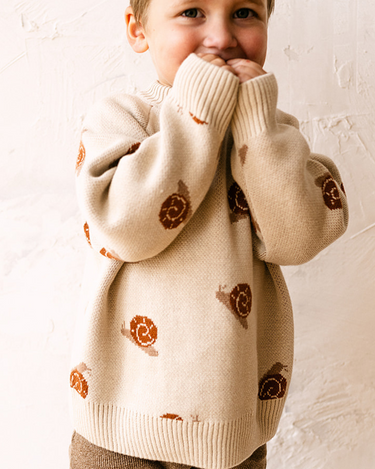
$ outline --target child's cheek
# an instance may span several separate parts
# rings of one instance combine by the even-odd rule
[[[252,35],[250,40],[246,41],[246,48],[245,50],[247,58],[257,63],[262,66],[264,65],[266,57],[267,49],[267,31],[262,29]]]

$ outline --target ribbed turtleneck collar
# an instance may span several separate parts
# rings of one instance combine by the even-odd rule
[[[144,91],[141,91],[137,94],[144,99],[152,105],[156,105],[161,104],[172,88],[169,86],[164,85],[156,81],[150,86],[148,90]]]

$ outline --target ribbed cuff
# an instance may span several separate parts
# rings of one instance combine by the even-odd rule
[[[210,64],[192,53],[182,64],[175,78],[173,88],[173,95],[178,104],[190,112],[192,116],[204,122],[214,126],[222,135],[225,132],[230,122],[237,101],[239,82],[238,78],[234,74],[215,65]]]
[[[278,93],[278,88],[275,76],[270,73],[248,81],[240,86],[238,97],[238,102],[233,115],[232,124],[232,131],[235,140],[240,142],[254,136],[258,135],[268,129],[274,128],[276,124],[276,112]]]

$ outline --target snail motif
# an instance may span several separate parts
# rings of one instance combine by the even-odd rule
[[[135,153],[139,148],[141,144],[140,142],[136,142],[138,143],[133,144],[129,149],[126,154],[127,155]]]
[[[206,122],[202,120],[201,120],[195,116],[190,112],[189,113],[190,115],[194,121],[195,122],[200,125],[208,125],[208,122]]]
[[[230,209],[234,214],[239,215],[248,215],[250,212],[248,204],[245,195],[239,185],[235,181],[230,188],[228,192],[228,200]]]
[[[82,363],[73,369],[70,375],[70,387],[76,390],[79,395],[84,399],[87,397],[89,388],[88,389],[88,384],[84,376],[83,377],[83,372],[90,371],[84,363]]]
[[[247,318],[251,312],[252,302],[252,294],[250,285],[244,283],[237,285],[232,289],[230,293],[226,293],[225,290],[226,286],[219,286],[219,289],[216,293],[216,297],[220,302],[226,306],[226,307],[240,323],[244,328],[244,329],[248,329],[248,325]]]
[[[157,328],[153,321],[147,317],[139,316],[135,316],[132,320],[130,324],[130,332],[132,337],[136,343],[139,347],[147,348],[151,346],[156,342],[157,338]]]
[[[184,181],[179,181],[178,188],[178,192],[174,193],[167,198],[162,205],[159,214],[159,219],[161,223],[165,229],[170,230],[174,229],[181,225],[190,215],[191,209],[189,192],[187,186],[182,182]]]
[[[322,176],[316,179],[315,184],[322,189],[323,197],[325,205],[331,210],[335,210],[343,208],[342,203],[340,196],[339,190],[333,178],[330,174]],[[341,189],[345,195],[344,189],[342,184]]]
[[[183,420],[179,415],[175,414],[172,414],[169,413],[162,415],[161,418],[173,420],[179,421],[183,421]]]
[[[91,244],[89,228],[87,221],[84,225],[84,230],[88,244],[91,246],[92,246]]]
[[[247,145],[243,145],[239,150],[238,153],[240,161],[243,167],[245,163],[248,151],[248,147]]]
[[[287,381],[285,377],[280,373],[285,367],[280,363],[276,363],[272,368],[261,380],[259,384],[259,389],[258,396],[260,400],[266,400],[279,399],[284,397],[286,392],[287,386]]]
[[[230,294],[230,304],[233,311],[241,318],[245,318],[249,315],[251,311],[252,301],[252,295],[250,286],[247,284],[239,284],[235,287],[234,287]]]
[[[162,206],[159,216],[160,221],[165,228],[169,230],[177,228],[187,217],[189,206],[187,201],[184,196],[176,193],[168,197]]]
[[[342,207],[342,203],[340,197],[339,191],[334,180],[331,176],[328,176],[323,183],[322,190],[325,203],[330,210],[341,209]]]
[[[76,163],[76,170],[77,176],[79,175],[80,171],[85,159],[86,155],[86,150],[81,140],[79,148],[79,152],[78,157]]]
[[[104,248],[103,247],[100,251],[100,255],[101,254],[109,259],[114,260],[120,260],[120,259],[110,252],[108,251]]]
[[[133,144],[123,156],[129,155],[135,153],[138,149],[140,147],[141,143],[137,142],[138,143]],[[109,164],[108,169],[116,168],[121,160],[122,158],[122,156],[120,156],[120,157],[116,159]]]
[[[227,195],[230,211],[229,215],[231,223],[235,223],[241,220],[246,219],[250,216],[250,211],[245,195],[239,185],[235,181],[231,186],[229,190]]]

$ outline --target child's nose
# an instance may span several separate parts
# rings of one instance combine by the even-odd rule
[[[216,21],[207,26],[207,30],[203,45],[208,48],[223,50],[237,46],[237,41],[229,25],[222,21]]]

